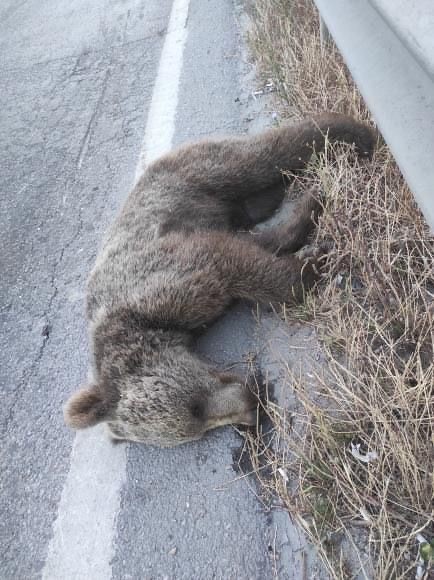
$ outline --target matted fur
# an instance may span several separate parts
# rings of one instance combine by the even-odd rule
[[[93,384],[72,397],[64,410],[66,422],[74,428],[83,428],[106,420],[113,437],[169,446],[200,438],[206,430],[229,423],[255,424],[256,401],[243,381],[235,376],[221,375],[197,357],[191,349],[193,334],[222,314],[232,301],[240,298],[261,302],[292,302],[300,299],[305,289],[311,287],[316,278],[315,259],[305,260],[293,253],[303,246],[313,226],[312,213],[319,213],[319,204],[311,195],[302,198],[290,223],[259,234],[238,233],[269,217],[282,201],[282,169],[302,170],[310,159],[313,146],[317,151],[324,147],[325,138],[353,143],[360,154],[369,155],[377,138],[372,129],[346,116],[324,114],[314,119],[268,131],[256,136],[205,141],[179,148],[151,164],[134,188],[110,231],[90,277],[88,285],[87,306],[93,355]]]

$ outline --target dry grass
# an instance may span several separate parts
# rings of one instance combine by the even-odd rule
[[[306,306],[328,357],[328,373],[317,377],[316,393],[306,387],[303,376],[292,377],[302,406],[294,429],[290,428],[283,411],[271,403],[266,409],[275,429],[270,442],[249,440],[253,463],[270,464],[272,475],[262,480],[265,486],[276,493],[318,544],[333,578],[346,578],[356,575],[379,579],[429,577],[430,548],[420,542],[434,540],[433,511],[434,339],[434,240],[386,146],[381,145],[370,162],[359,162],[344,148],[330,149],[313,165],[301,183],[306,187],[319,183],[325,194],[325,209],[317,234],[317,242],[333,241],[333,250],[329,257],[318,294]],[[317,20],[311,0],[256,0],[251,40],[263,74],[278,86],[283,112],[292,117],[325,110],[346,112],[369,121],[369,112],[334,46],[321,47]],[[359,566],[353,562],[348,568],[339,537],[360,550]],[[367,452],[377,454],[368,462],[362,461]],[[297,474],[291,485],[285,478],[288,473]],[[363,458],[357,458],[356,444]]]

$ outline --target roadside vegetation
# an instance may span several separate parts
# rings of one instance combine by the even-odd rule
[[[386,145],[380,142],[372,160],[359,162],[348,147],[329,147],[325,154],[315,159],[296,186],[324,191],[324,213],[320,220],[315,242],[332,246],[317,293],[309,296],[299,315],[314,327],[327,359],[327,371],[315,374],[315,388],[307,387],[306,377],[297,372],[290,378],[301,405],[294,423],[272,402],[265,407],[274,430],[267,440],[248,440],[253,466],[268,465],[269,469],[257,468],[264,487],[275,494],[316,544],[333,578],[430,578],[434,556],[433,492],[434,360],[434,240]],[[251,45],[265,80],[271,79],[277,89],[277,106],[284,117],[297,118],[326,110],[344,112],[372,123],[365,104],[333,43],[321,47],[318,18],[311,0],[256,0],[252,18]]]

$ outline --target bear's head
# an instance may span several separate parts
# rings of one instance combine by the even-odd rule
[[[163,446],[172,446],[198,439],[207,431],[221,425],[232,424],[255,425],[257,418],[257,400],[247,385],[235,375],[217,372],[198,357],[190,350],[186,334],[172,330],[150,329],[143,324],[132,324],[131,313],[128,318],[128,324],[113,323],[100,325],[93,331],[94,361],[93,380],[70,398],[65,407],[65,421],[71,428],[80,429],[106,422],[112,439],[134,441]]]

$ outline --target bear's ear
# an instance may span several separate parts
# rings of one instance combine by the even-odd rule
[[[64,416],[66,424],[74,429],[81,429],[92,426],[106,419],[108,414],[108,405],[97,385],[89,385],[76,393],[69,399],[64,409]]]

